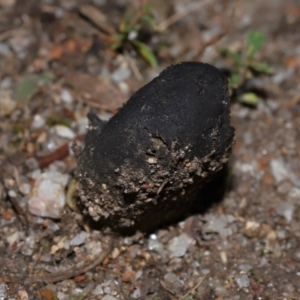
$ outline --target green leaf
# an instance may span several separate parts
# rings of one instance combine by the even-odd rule
[[[21,82],[17,87],[15,95],[16,99],[21,103],[24,103],[32,97],[37,91],[39,87],[51,82],[52,80],[52,75],[46,72],[41,74],[29,75],[23,78]]]
[[[268,64],[260,63],[250,63],[249,66],[251,69],[257,72],[266,74],[270,75],[273,74],[273,70],[272,69]]]
[[[232,88],[238,88],[240,81],[240,75],[237,73],[232,73],[229,78],[229,83]]]
[[[238,68],[243,68],[244,66],[243,60],[242,60],[241,56],[237,53],[226,48],[222,50],[221,49],[221,53],[232,58],[234,62]]]
[[[247,58],[252,59],[254,56],[261,48],[265,43],[266,41],[266,37],[262,32],[258,31],[250,31],[247,37]]]
[[[118,34],[117,34],[113,36],[113,41],[111,45],[110,46],[111,49],[114,50],[118,50],[116,49],[121,48],[126,36],[126,34],[122,33]]]
[[[257,105],[258,101],[259,101],[259,97],[254,93],[250,92],[242,94],[238,97],[238,101],[245,104],[254,106]]]
[[[149,63],[152,68],[156,68],[157,66],[157,62],[156,57],[150,48],[145,44],[137,40],[133,40],[131,41],[136,48],[138,53]]]

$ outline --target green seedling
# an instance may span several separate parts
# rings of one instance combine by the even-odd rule
[[[229,81],[230,87],[235,91],[242,89],[243,85],[245,84],[246,80],[252,77],[256,74],[264,74],[268,75],[272,74],[272,68],[267,64],[259,62],[255,57],[259,50],[263,47],[266,42],[266,36],[262,32],[258,31],[250,31],[247,36],[246,43],[246,53],[240,53],[236,51],[233,51],[227,48],[224,49],[220,52],[224,55],[231,58],[234,64],[234,71],[230,74]],[[251,91],[246,93],[241,93],[237,98],[238,101],[245,104],[253,106],[257,105],[259,100],[259,96]]]
[[[118,29],[118,33],[113,36],[112,39],[111,50],[122,50],[128,48],[132,48],[153,68],[157,67],[157,61],[155,55],[148,45],[139,39],[139,36],[142,30],[146,27],[153,29],[155,24],[155,18],[150,3],[146,2],[146,4],[141,6],[137,9],[133,9],[129,11],[123,22],[121,22]]]

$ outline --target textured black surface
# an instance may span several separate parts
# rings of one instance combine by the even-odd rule
[[[98,131],[94,128],[97,122],[93,116],[89,116],[93,124],[93,135],[89,134],[86,145],[79,159],[80,182],[79,187],[82,201],[92,217],[96,220],[101,220],[107,225],[116,229],[129,228],[149,230],[160,224],[174,220],[184,213],[193,202],[198,188],[206,181],[227,161],[233,141],[234,131],[230,124],[230,116],[227,80],[215,67],[207,64],[191,62],[174,65],[166,69],[157,77],[134,94],[119,112],[104,126],[100,126]]]

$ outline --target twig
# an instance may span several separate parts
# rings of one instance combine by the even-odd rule
[[[225,36],[228,32],[228,30],[227,29],[223,31],[215,36],[214,36],[206,42],[204,44],[199,50],[197,54],[195,55],[194,60],[196,61],[200,60],[204,52],[207,47],[212,45],[216,43]]]
[[[111,240],[109,245],[108,245],[107,249],[103,249],[101,253],[92,263],[88,264],[87,265],[80,268],[71,268],[64,271],[59,272],[52,274],[43,276],[39,281],[42,281],[46,283],[46,284],[53,283],[65,280],[76,276],[85,273],[94,268],[104,260],[107,255],[111,252],[112,248],[112,240]]]
[[[95,6],[86,4],[84,4],[79,7],[79,12],[85,17],[99,29],[103,31],[105,33],[109,35],[117,34],[115,28],[105,21],[106,18]]]
[[[181,19],[188,15],[190,13],[199,9],[209,1],[203,1],[199,4],[200,3],[193,3],[187,6],[184,10],[177,13],[166,19],[159,24],[158,25],[155,29],[159,32],[161,32],[165,30],[170,26],[177,22]]]
[[[124,50],[124,54],[126,59],[127,60],[130,67],[137,80],[140,82],[143,81],[143,77],[138,68],[135,62],[130,56],[126,50]]]
[[[164,289],[170,293],[170,294],[175,295],[175,293],[167,287],[164,281],[160,280],[160,283]]]
[[[204,277],[202,277],[198,283],[190,290],[184,295],[177,300],[182,300],[190,294],[194,293],[195,291],[201,284],[206,277],[205,275]]]
[[[17,217],[20,221],[24,229],[27,231],[29,226],[29,222],[26,214],[22,208],[19,204],[18,200],[14,197],[8,194],[8,197],[16,214]]]
[[[45,156],[37,158],[38,163],[40,168],[44,168],[46,167],[54,161],[57,160],[61,160],[69,155],[69,142],[60,147],[55,151]],[[84,135],[80,135],[75,138],[75,141],[81,141],[84,139]]]

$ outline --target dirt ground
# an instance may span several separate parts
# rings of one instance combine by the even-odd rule
[[[131,39],[139,39],[151,48],[159,63],[151,68],[129,40],[116,50],[111,47],[111,37],[119,32],[127,12],[141,6],[142,1],[72,0],[0,0],[0,299],[74,299],[122,299],[233,300],[300,299],[300,29],[300,4],[298,0],[208,1],[177,0],[173,1],[150,0],[154,13],[156,27],[140,29],[138,38],[133,32]],[[120,236],[98,227],[82,214],[76,203],[75,181],[76,159],[69,147],[71,140],[82,145],[87,123],[86,114],[93,108],[102,119],[109,119],[132,94],[170,64],[182,61],[201,61],[215,65],[227,74],[234,69],[232,60],[221,55],[221,49],[227,48],[241,54],[245,53],[245,40],[249,30],[258,30],[266,35],[267,40],[262,50],[257,53],[256,59],[269,65],[273,71],[271,75],[256,74],[246,80],[242,88],[246,91],[254,91],[259,97],[258,105],[248,106],[233,99],[231,109],[232,123],[236,130],[236,142],[228,167],[227,176],[209,184],[209,190],[218,191],[226,184],[226,191],[218,201],[205,189],[202,198],[211,205],[201,213],[195,213],[179,223],[160,228],[148,235],[137,233],[132,236]],[[53,197],[56,202],[51,206],[43,207],[41,197]]]

